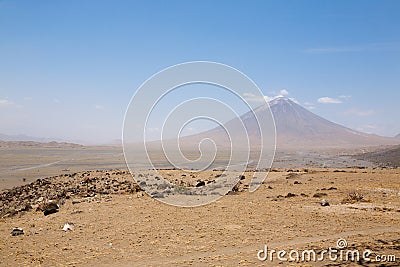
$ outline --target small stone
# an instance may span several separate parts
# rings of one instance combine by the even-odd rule
[[[330,206],[329,202],[327,200],[323,199],[320,203],[321,206]]]
[[[64,231],[73,231],[75,227],[73,223],[69,222],[67,222],[62,229]]]
[[[45,216],[58,212],[59,206],[54,202],[50,202],[46,204],[43,209],[43,212]]]
[[[153,198],[164,198],[164,194],[159,192],[152,192],[151,195]]]
[[[313,196],[313,197],[318,198],[325,196],[327,196],[327,194],[325,193],[315,193]]]
[[[15,228],[11,231],[10,235],[13,236],[23,235],[24,233],[23,229],[19,228]]]
[[[158,190],[163,190],[168,188],[170,186],[166,183],[161,183],[163,184],[159,184],[157,187]]]
[[[203,181],[199,181],[196,185],[196,187],[198,187],[205,186],[205,182]]]

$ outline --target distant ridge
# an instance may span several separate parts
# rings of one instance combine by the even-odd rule
[[[3,147],[6,146],[31,146],[37,147],[41,146],[46,147],[80,147],[85,146],[81,142],[69,141],[64,140],[59,138],[48,138],[34,137],[23,134],[15,135],[8,135],[0,133],[0,143]],[[8,145],[4,144],[8,142]]]
[[[394,137],[396,138],[400,138],[400,134],[399,134]]]
[[[0,141],[0,147],[3,148],[55,148],[80,148],[84,147],[83,145],[71,143],[63,142],[55,142],[57,141],[45,142],[25,141]]]
[[[376,163],[382,166],[386,166],[393,167],[397,168],[400,167],[400,145],[395,147],[383,149],[376,151],[364,153],[355,156],[355,158],[372,162]]]
[[[83,147],[83,145],[70,142],[66,142],[60,139],[42,138],[34,137],[26,135],[20,134],[22,135],[10,135],[0,134],[0,147],[41,147],[64,148],[72,148]]]
[[[16,135],[11,135],[1,134],[0,132],[0,141],[29,141],[42,143],[55,142],[63,142],[63,140],[54,138],[46,138],[34,137],[22,134]]]

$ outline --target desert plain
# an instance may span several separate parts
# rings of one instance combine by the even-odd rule
[[[267,178],[255,192],[249,192],[248,186],[253,173],[248,170],[232,192],[210,204],[197,207],[176,207],[160,202],[162,196],[152,198],[138,186],[125,166],[121,152],[116,148],[68,148],[68,155],[74,154],[74,160],[65,157],[66,147],[28,148],[24,146],[2,147],[2,189],[0,193],[0,266],[400,266],[400,169],[381,166],[335,153],[310,153],[301,158],[296,152],[278,154]],[[288,260],[279,260],[276,253],[262,262],[258,257],[266,245],[269,250],[299,251],[312,250],[318,254],[330,248],[337,248],[338,239],[343,239],[348,243],[344,250],[371,251],[370,262],[361,258],[357,260],[332,260],[327,256],[322,260]],[[165,168],[159,174],[190,187],[202,181],[209,183],[221,175],[222,170],[212,170],[185,176],[183,171]],[[43,205],[50,202],[58,203],[58,211],[44,216]],[[10,234],[14,228],[22,228],[23,234],[14,236]],[[18,160],[5,160],[8,155],[17,155]],[[72,224],[72,229],[62,230],[66,223]],[[57,162],[47,166],[44,162]],[[103,157],[96,157],[101,150]]]

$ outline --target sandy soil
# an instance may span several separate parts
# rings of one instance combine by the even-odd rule
[[[349,248],[363,250],[369,248],[377,255],[396,255],[396,263],[385,263],[379,266],[400,266],[400,169],[310,169],[289,171],[285,168],[271,172],[264,184],[254,193],[242,192],[226,196],[211,204],[194,208],[181,208],[163,204],[142,192],[101,195],[87,197],[74,195],[61,205],[59,212],[46,216],[37,211],[21,212],[14,216],[0,219],[0,266],[274,266],[278,265],[303,266],[332,266],[352,265],[378,266],[382,263],[328,261],[318,262],[281,262],[275,257],[273,262],[257,260],[257,252],[267,245],[269,249],[314,249],[318,251],[336,246],[338,238],[346,238]],[[353,191],[363,195],[363,201],[344,201]],[[25,234],[17,236],[9,235],[15,226],[22,228]],[[66,222],[73,222],[75,230],[65,232],[61,230]],[[322,199],[329,201],[330,206],[320,206]],[[168,171],[177,177],[182,177],[180,171]]]

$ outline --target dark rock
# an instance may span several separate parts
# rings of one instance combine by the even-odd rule
[[[81,201],[76,199],[74,199],[73,201],[72,199],[72,204],[77,204],[81,203]]]
[[[335,170],[332,172],[347,172],[344,170]]]
[[[313,196],[313,197],[318,198],[325,196],[327,196],[327,194],[325,193],[315,193]]]
[[[170,186],[166,183],[161,183],[163,184],[159,184],[157,187],[158,190],[163,190],[168,188]]]
[[[50,202],[46,204],[43,208],[43,212],[45,216],[58,212],[59,208],[58,204],[57,204],[54,202]]]
[[[32,210],[32,206],[30,204],[26,204],[23,208],[18,211],[28,211]]]
[[[196,187],[198,187],[205,186],[205,182],[203,181],[199,181],[196,185]]]
[[[23,229],[19,228],[15,228],[11,231],[10,235],[13,236],[23,235],[24,233]]]
[[[168,189],[166,190],[165,191],[164,189],[163,194],[172,194],[172,190]]]
[[[330,206],[329,202],[325,200],[322,200],[320,203],[321,206]]]
[[[152,197],[157,198],[164,198],[164,194],[159,192],[152,192],[151,195]]]
[[[289,193],[284,197],[287,198],[298,196],[297,195],[293,193]]]

